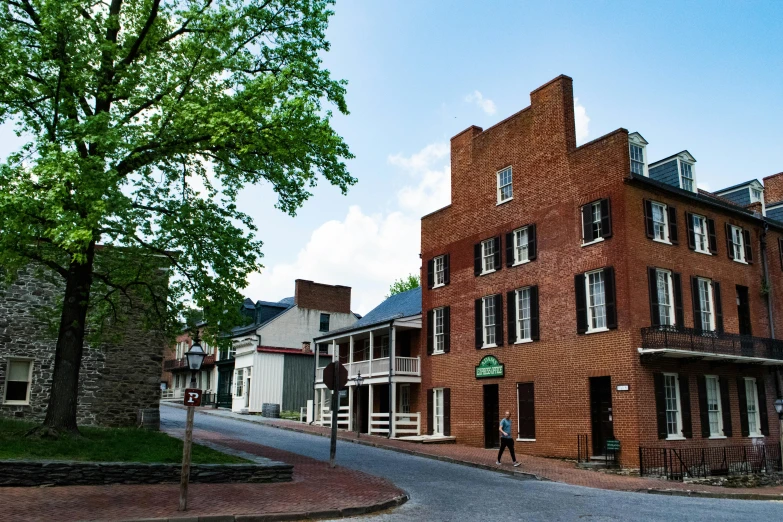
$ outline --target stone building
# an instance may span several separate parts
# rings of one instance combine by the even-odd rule
[[[14,282],[7,286],[0,286],[0,416],[41,422],[45,417],[55,357],[56,331],[49,320],[63,294],[62,286],[37,276],[33,267],[20,270]],[[122,323],[119,341],[93,346],[85,344],[79,378],[79,393],[77,407],[77,421],[79,425],[95,425],[115,427],[137,425],[140,410],[144,410],[148,418],[157,419],[160,396],[160,379],[165,337],[161,332],[148,331],[140,327],[141,319],[131,311],[128,320]]]

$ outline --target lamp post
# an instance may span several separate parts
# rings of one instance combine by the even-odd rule
[[[197,333],[189,351],[185,354],[188,363],[188,367],[191,371],[191,379],[190,388],[185,390],[185,403],[187,406],[187,415],[185,435],[183,447],[183,456],[181,474],[181,481],[179,505],[179,510],[184,512],[187,508],[187,495],[191,457],[193,423],[195,410],[195,405],[200,405],[201,395],[201,390],[196,389],[196,376],[201,367],[206,355],[206,354],[200,343],[198,333]]]
[[[774,405],[775,409],[778,414],[779,418],[779,439],[780,447],[781,467],[781,471],[783,471],[783,398],[779,398],[775,400]]]
[[[361,432],[361,386],[363,382],[363,377],[361,376],[361,372],[358,372],[357,376],[355,379],[357,390],[357,438],[360,438]]]

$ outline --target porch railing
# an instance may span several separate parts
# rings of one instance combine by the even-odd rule
[[[388,375],[390,370],[390,357],[380,358],[354,362],[346,364],[349,380],[354,379],[360,372],[363,377],[368,377]],[[420,357],[395,357],[395,374],[404,375],[421,376]],[[315,382],[323,382],[323,368],[316,368]]]
[[[783,340],[750,336],[731,333],[708,331],[682,327],[663,326],[661,327],[646,327],[641,329],[642,341],[642,348],[669,348],[713,354],[783,360]]]
[[[350,412],[348,406],[341,406],[338,410],[338,416],[337,425],[338,429],[349,429],[349,422]],[[320,426],[331,427],[332,416],[331,411],[328,407],[323,407],[321,413]]]
[[[388,434],[389,425],[389,413],[373,413],[370,415],[369,428],[369,434]]]
[[[318,368],[316,369],[315,380],[317,382],[323,382],[323,376],[324,368],[322,367],[323,368]]]
[[[692,448],[639,448],[640,468],[640,475],[664,477],[670,480],[679,480],[720,475],[737,475],[776,471],[781,470],[780,449],[778,444]]]
[[[394,416],[394,429],[393,429],[395,436],[400,436],[421,435],[421,416],[419,411],[414,413],[396,413]]]

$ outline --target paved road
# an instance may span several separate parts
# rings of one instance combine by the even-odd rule
[[[385,477],[409,493],[411,500],[391,513],[362,518],[362,520],[427,522],[432,521],[482,521],[499,520],[508,522],[520,520],[629,521],[667,521],[675,520],[736,521],[743,520],[764,521],[783,520],[783,502],[685,498],[601,490],[533,480],[522,480],[502,474],[361,445],[338,441],[338,465]],[[302,434],[215,416],[197,414],[195,427],[327,461],[330,441],[324,437]],[[161,420],[163,427],[184,427],[185,411],[169,407],[161,407]]]

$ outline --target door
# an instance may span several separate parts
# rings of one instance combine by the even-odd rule
[[[590,378],[590,394],[592,435],[593,441],[593,455],[605,455],[605,441],[614,439],[611,387],[611,377],[600,377]]]
[[[497,384],[483,385],[484,424],[485,438],[485,448],[491,448],[499,447],[499,393]]]
[[[218,390],[217,401],[219,407],[231,407],[232,403],[232,382],[233,372],[231,368],[223,370],[222,368],[219,372],[218,383]]]
[[[406,414],[410,413],[410,384],[399,384],[399,401],[398,412]],[[408,421],[409,417],[404,420]]]
[[[359,396],[358,405],[359,410],[358,417],[359,429],[361,433],[369,433],[369,386],[359,387],[358,398]]]

